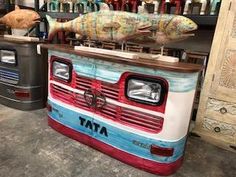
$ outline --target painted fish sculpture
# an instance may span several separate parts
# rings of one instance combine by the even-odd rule
[[[181,40],[194,35],[193,34],[188,33],[197,29],[197,25],[191,20],[185,17],[177,15],[172,15],[162,14],[158,15],[154,14],[137,14],[128,12],[118,11],[101,10],[99,11],[86,14],[75,19],[64,23],[57,22],[56,19],[52,19],[50,16],[46,16],[49,23],[49,41],[57,31],[63,31],[74,32],[82,36],[85,36],[93,40],[100,40],[107,41],[122,42],[130,40],[141,42],[147,39],[153,43],[157,43],[163,45],[172,41]]]
[[[126,12],[118,11],[100,10],[102,11],[88,13],[73,20],[63,23],[57,22],[56,19],[52,19],[50,16],[46,16],[49,23],[49,41],[53,37],[55,33],[59,31],[63,31],[74,32],[82,36],[85,36],[93,40],[118,41],[120,42],[136,36],[144,35],[151,32],[148,28],[151,28],[151,22],[147,18],[138,14]]]
[[[40,22],[40,17],[38,13],[32,10],[24,9],[20,9],[19,6],[16,5],[15,8],[15,10],[10,12],[1,18],[0,19],[0,23],[4,24],[12,28],[17,29],[27,29],[32,27],[37,24],[36,23]]]

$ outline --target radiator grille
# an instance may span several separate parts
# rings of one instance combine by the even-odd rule
[[[98,110],[93,110],[97,114],[98,114],[104,117],[129,126],[146,131],[154,133],[157,133],[161,131],[163,123],[163,118],[156,116],[151,115],[141,112],[122,107],[107,103],[102,109]],[[83,109],[92,111],[92,109],[87,104],[84,99],[84,96],[80,94],[76,93],[74,93],[60,86],[53,84],[51,84],[51,91],[52,97],[53,97],[76,107],[82,108]]]
[[[51,84],[50,90],[52,95],[54,98],[67,103],[72,104],[73,104],[74,99],[73,98],[73,92],[66,89],[60,86],[54,85],[56,84]]]
[[[96,81],[96,80],[85,77],[83,77],[76,75],[76,89],[81,89],[79,90],[85,91],[89,89],[94,85],[99,85],[100,89],[101,92],[108,98],[116,100],[119,100],[119,88],[118,84],[111,84],[103,82]]]
[[[76,89],[79,89],[85,91],[92,87],[93,80],[88,78],[82,77],[81,77],[77,75],[76,78]]]
[[[107,118],[114,120],[116,120],[118,116],[117,113],[117,106],[111,104],[107,104],[100,110],[99,110],[101,115]],[[98,113],[99,115],[99,112]]]
[[[0,79],[1,81],[13,84],[17,84],[19,80],[19,74],[14,71],[9,71],[4,69],[0,69]]]
[[[138,128],[141,128],[148,131],[158,132],[159,131],[162,129],[163,122],[163,118],[156,116],[151,115],[144,113],[132,110],[124,108],[122,108],[121,114],[120,118],[121,122],[124,122],[132,126],[134,126]]]
[[[86,103],[83,95],[75,93],[75,99],[74,103],[76,107],[82,108],[86,110],[90,110],[90,108],[87,103]]]

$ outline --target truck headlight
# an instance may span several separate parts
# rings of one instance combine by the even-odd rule
[[[66,81],[70,81],[71,79],[71,72],[72,68],[71,64],[65,62],[57,61],[53,61],[52,66],[52,70],[53,76],[59,79],[61,79]]]
[[[126,82],[126,96],[130,99],[137,102],[149,104],[154,105],[160,105],[163,101],[163,99],[166,93],[166,84],[162,81],[164,80],[152,79],[148,79],[137,77],[128,77],[127,81]]]
[[[0,61],[3,63],[14,65],[16,65],[16,51],[6,50],[0,50]]]

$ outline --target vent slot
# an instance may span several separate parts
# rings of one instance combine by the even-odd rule
[[[76,107],[92,112],[101,116],[108,119],[121,123],[121,124],[152,133],[158,133],[162,130],[163,124],[164,119],[160,117],[153,115],[148,114],[144,112],[140,112],[108,103],[102,108],[97,110],[93,108],[89,107],[84,98],[84,94],[75,93],[56,85],[51,84],[51,93],[53,97]],[[76,75],[76,83],[75,88],[80,90],[85,91],[89,89],[94,85],[100,87],[100,91],[104,94],[106,98],[109,98],[114,100],[119,101],[119,91],[120,89],[118,84],[112,84],[104,82],[94,80],[89,78],[83,77]]]
[[[1,81],[13,84],[17,84],[19,80],[19,74],[14,72],[1,69],[0,70],[0,79]]]
[[[101,84],[101,92],[108,98],[116,100],[119,100],[119,86],[115,84],[107,84],[103,82]]]
[[[76,78],[76,89],[79,89],[85,91],[91,88],[92,86],[92,84],[93,80],[88,78],[82,77],[77,75]]]
[[[144,129],[148,131],[157,132],[161,131],[163,123],[163,118],[156,116],[146,114],[141,112],[135,111],[128,109],[123,108],[121,112],[121,116],[120,118],[121,122],[126,123],[137,128],[139,128]]]
[[[87,103],[86,103],[83,95],[75,93],[75,101],[74,102],[76,107],[82,108],[86,110],[90,110],[90,109]]]
[[[113,105],[109,104],[106,104],[100,111],[102,116],[103,116],[110,119],[116,120],[117,118],[117,107]]]
[[[62,87],[58,86],[54,84],[51,84],[51,92],[52,96],[56,99],[58,99],[67,103],[73,104],[73,92],[66,89]]]

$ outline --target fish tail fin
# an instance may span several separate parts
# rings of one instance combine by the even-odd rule
[[[4,24],[4,19],[2,18],[4,17],[0,18],[0,24]]]
[[[46,19],[47,19],[49,25],[48,36],[48,40],[52,40],[54,35],[61,29],[60,25],[61,26],[59,22],[57,22],[57,19],[54,19],[48,15],[46,15]]]

